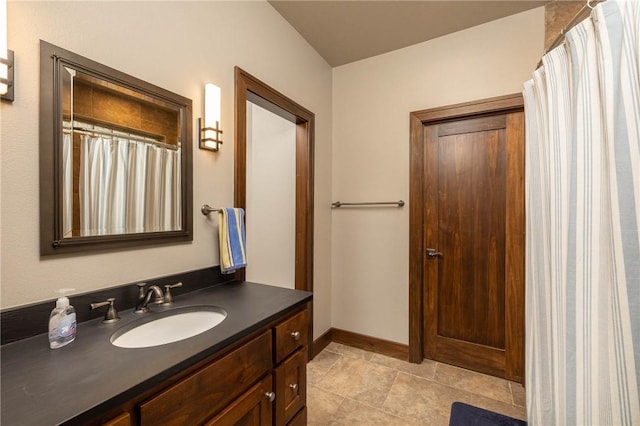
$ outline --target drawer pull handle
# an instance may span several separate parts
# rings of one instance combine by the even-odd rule
[[[289,386],[295,394],[297,392],[298,388],[298,384],[290,384]]]
[[[273,391],[265,393],[266,398],[270,401],[268,402],[272,402],[274,401],[276,396],[275,392],[271,392]]]
[[[295,341],[296,339],[296,341],[300,339],[301,335],[302,334],[298,331],[294,331],[296,332],[292,332],[291,335],[292,336]]]

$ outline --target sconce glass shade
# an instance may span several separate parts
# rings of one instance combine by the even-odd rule
[[[14,63],[13,58],[14,56],[13,51],[7,50],[7,0],[0,0],[0,95],[3,100],[14,101],[13,79],[14,74],[13,65]]]
[[[221,89],[210,83],[205,85],[205,124],[210,125],[217,121],[220,122],[221,116]]]
[[[8,74],[9,69],[8,64],[8,58],[5,56],[8,56],[8,53],[5,48],[4,53],[0,52],[0,95],[7,95],[9,87],[8,84]]]
[[[219,147],[222,143],[220,135],[224,132],[220,129],[221,113],[221,88],[209,83],[205,85],[205,112],[204,123],[199,119],[200,135],[200,148],[214,151],[218,151]]]
[[[7,0],[0,0],[0,58],[7,59],[8,39],[7,33],[8,27],[7,4]],[[0,77],[5,78],[7,77],[6,71],[6,67],[4,65],[0,68],[4,69],[0,73]]]

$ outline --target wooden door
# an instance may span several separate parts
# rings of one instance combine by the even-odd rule
[[[478,112],[453,119],[422,123],[423,148],[422,243],[423,348],[424,357],[521,382],[523,373],[524,238],[524,156],[523,111]]]

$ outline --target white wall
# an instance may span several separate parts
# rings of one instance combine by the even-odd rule
[[[267,284],[291,289],[295,288],[296,160],[296,125],[289,121],[259,106],[247,101],[247,136],[246,239],[247,264],[245,277],[249,281]]]
[[[402,209],[330,210],[330,201],[409,200],[409,112],[520,91],[543,50],[544,12],[541,8],[332,70],[266,2],[13,2],[9,3],[9,47],[16,52],[16,102],[0,104],[0,297],[1,309],[53,298],[55,288],[75,287],[80,293],[147,278],[218,265],[217,220],[198,215],[199,205],[229,206],[233,204],[233,66],[240,66],[316,114],[314,253],[314,334],[316,338],[331,326],[403,343],[408,341],[408,204]],[[204,82],[213,82],[222,88],[222,124],[225,144],[217,154],[194,149],[194,243],[104,253],[44,258],[39,257],[38,174],[38,39],[51,42],[185,96],[194,100],[194,119],[202,114]]]
[[[343,201],[409,201],[409,113],[413,111],[519,92],[524,81],[529,78],[543,52],[544,28],[544,8],[538,8],[427,42],[333,69],[333,199]],[[406,344],[408,340],[408,272],[409,210],[408,203],[404,208],[364,209],[333,209],[332,246],[332,326],[338,328]]]
[[[315,202],[318,207],[330,204],[331,180],[331,68],[266,2],[8,2],[8,47],[15,51],[15,103],[1,103],[1,253],[1,307],[6,308],[54,298],[54,289],[73,286],[80,293],[128,282],[218,265],[217,220],[213,214],[210,220],[199,214],[199,206],[205,203],[215,206],[231,206],[233,202],[233,105],[234,65],[239,66],[316,114]],[[222,88],[222,122],[224,144],[218,154],[194,149],[194,239],[192,243],[95,254],[39,258],[38,138],[39,65],[39,38],[193,99],[194,119],[202,115],[204,83],[213,82]],[[328,209],[318,208],[315,214],[315,335],[330,327],[330,240],[331,216]]]

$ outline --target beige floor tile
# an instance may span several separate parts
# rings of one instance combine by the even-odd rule
[[[521,385],[516,383],[427,360],[420,364],[413,364],[333,342],[308,365],[307,373],[308,387],[307,401],[309,413],[309,426],[347,425],[360,426],[379,425],[393,425],[448,426],[451,403],[458,401],[520,419],[526,420],[525,393]]]
[[[307,385],[307,406],[308,426],[325,426],[330,424],[344,398],[324,390],[318,388],[312,385]]]
[[[317,383],[329,370],[342,355],[325,350],[317,355],[314,359],[307,364],[307,382],[313,384]]]
[[[422,424],[443,425],[448,425],[451,404],[459,399],[460,391],[436,382],[405,373],[400,372],[390,391],[382,408],[386,411],[396,415],[421,420]]]
[[[357,348],[352,347],[335,342],[331,342],[327,347],[326,350],[353,358],[360,358],[364,359],[369,360],[373,357],[374,353]]]
[[[512,394],[513,400],[513,404],[522,407],[526,407],[526,396],[525,389],[520,383],[510,382],[510,386]]]
[[[395,379],[398,372],[394,369],[372,363],[360,358],[351,358],[347,356],[340,357],[316,385],[322,389],[377,407],[381,406]]]
[[[349,399],[345,399],[339,408],[330,425],[361,426],[374,426],[378,425],[385,426],[412,426],[421,424],[407,419],[404,419],[385,412],[376,408]]]
[[[437,363],[434,381],[459,389],[510,404],[512,403],[511,391],[507,380],[483,374],[441,363]]]
[[[429,379],[433,379],[435,374],[437,363],[431,360],[424,359],[421,364],[416,364],[390,357],[378,354],[374,354],[371,360],[371,362],[383,365],[401,371],[421,377]]]

